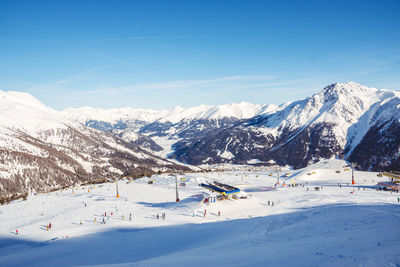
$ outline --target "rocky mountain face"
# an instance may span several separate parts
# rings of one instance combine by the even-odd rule
[[[187,168],[153,155],[140,147],[108,133],[77,124],[65,119],[60,113],[45,106],[28,94],[13,92],[0,92],[0,198],[4,198],[30,192],[39,192],[53,190],[76,184],[89,183],[111,179],[115,179],[125,175],[140,176],[149,174],[159,171],[169,171]]]
[[[377,170],[399,168],[399,135],[397,131],[400,117],[399,92],[369,88],[353,82],[330,84],[320,92],[305,99],[277,106],[269,105],[255,105],[243,103],[219,106],[200,106],[185,110],[178,108],[171,111],[161,111],[159,116],[154,116],[139,127],[140,120],[132,117],[127,120],[122,119],[108,130],[117,135],[126,132],[135,133],[139,136],[146,136],[151,139],[172,141],[172,151],[168,156],[179,161],[195,165],[221,163],[232,163],[245,164],[249,162],[255,162],[266,165],[271,164],[288,165],[298,169],[324,158],[338,157],[347,159],[358,163],[360,168]],[[152,146],[147,141],[146,148],[151,152]],[[170,146],[171,142],[164,142]],[[136,125],[130,128],[129,124]],[[170,149],[164,146],[163,149]]]
[[[359,122],[352,126],[349,132],[360,132],[364,133],[357,138],[353,146],[348,146],[346,150],[349,160],[357,162],[362,169],[389,170],[400,170],[400,92],[387,92],[382,96],[383,100],[375,104],[360,118]],[[364,127],[367,123],[370,127]]]
[[[372,169],[377,170],[397,168],[399,163],[399,133],[398,129],[400,109],[398,92],[368,88],[352,82],[343,84],[334,84],[324,88],[321,92],[303,100],[294,102],[281,109],[265,115],[260,115],[228,128],[222,129],[204,138],[181,141],[175,145],[175,155],[178,160],[195,164],[228,162],[243,163],[251,159],[257,159],[267,164],[269,162],[292,166],[296,168],[303,167],[322,158],[340,157],[356,162],[363,169]]]

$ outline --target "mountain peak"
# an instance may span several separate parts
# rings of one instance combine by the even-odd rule
[[[362,92],[364,93],[368,92],[368,93],[372,92],[376,92],[378,90],[375,88],[370,88],[362,85],[356,82],[350,81],[343,83],[334,83],[329,85],[325,87],[322,91],[324,94],[335,94],[333,93],[341,94],[345,94]]]

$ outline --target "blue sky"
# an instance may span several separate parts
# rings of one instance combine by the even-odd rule
[[[10,1],[0,0],[0,90],[6,91],[13,90],[29,92],[47,105],[57,109],[72,107],[89,106],[107,108],[129,106],[137,108],[165,109],[178,105],[185,107],[202,104],[213,105],[244,101],[260,104],[272,103],[279,104],[286,101],[299,99],[320,91],[324,86],[336,82],[355,81],[368,86],[396,90],[400,89],[400,1],[172,1]]]

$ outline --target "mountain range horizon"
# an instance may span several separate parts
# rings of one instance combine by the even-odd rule
[[[4,185],[1,194],[6,195],[17,187],[18,191],[35,190],[39,188],[52,188],[76,183],[129,175],[140,176],[157,172],[167,172],[177,169],[205,168],[214,164],[240,164],[262,166],[284,166],[297,169],[325,159],[338,158],[357,163],[359,170],[400,170],[400,92],[366,87],[354,82],[329,84],[319,92],[303,99],[278,105],[257,105],[246,102],[235,103],[216,106],[202,105],[184,109],[177,108],[170,110],[150,110],[127,108],[105,110],[89,108],[71,109],[56,111],[46,106],[29,94],[18,92],[0,92],[0,183]],[[47,181],[44,187],[43,178]]]

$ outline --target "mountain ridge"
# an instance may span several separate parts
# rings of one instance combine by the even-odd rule
[[[252,159],[251,153],[260,156],[260,161],[265,162],[272,160],[284,165],[288,164],[294,167],[304,167],[304,165],[324,157],[354,158],[353,152],[356,146],[360,144],[370,128],[391,118],[399,115],[399,107],[394,104],[399,97],[400,92],[367,87],[354,82],[330,84],[317,93],[303,99],[278,105],[255,105],[245,102],[216,106],[203,105],[185,109],[130,130],[151,138],[155,137],[174,140],[172,157],[186,163],[198,165],[205,163],[222,163],[226,162],[243,164]],[[284,153],[290,153],[291,148],[295,150],[298,155],[296,160],[284,157]],[[377,168],[373,163],[367,167]],[[387,102],[394,102],[390,105],[383,105]],[[234,112],[238,106],[241,112]],[[115,126],[110,132],[117,131]],[[284,147],[291,147],[287,152]],[[299,160],[300,156],[307,160]],[[308,143],[305,147],[302,142]],[[220,147],[215,147],[218,142]],[[385,112],[385,108],[390,110]]]

